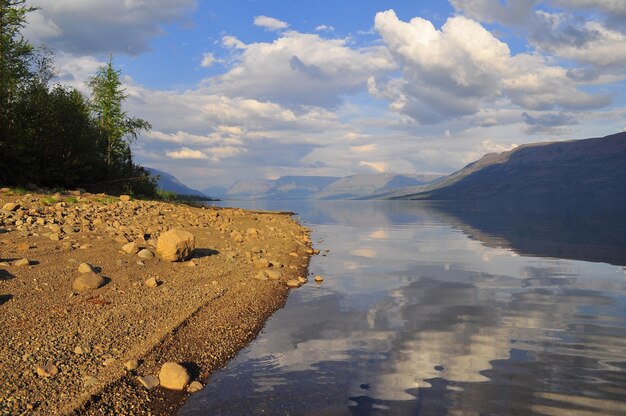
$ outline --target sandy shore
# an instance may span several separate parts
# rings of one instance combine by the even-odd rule
[[[147,201],[126,201],[102,195],[15,195],[5,192],[0,196],[0,243],[0,338],[0,414],[172,414],[190,393],[167,390],[161,387],[145,388],[138,377],[157,376],[162,363],[172,361],[183,364],[193,380],[200,381],[222,366],[258,334],[267,318],[284,304],[288,291],[287,282],[306,277],[309,259],[312,252],[308,230],[296,223],[289,214],[249,212],[238,209],[200,208]],[[193,260],[172,263],[161,259],[154,248],[159,235],[172,228],[191,232],[196,238]],[[97,275],[104,276],[107,284],[95,290],[77,292],[72,286],[81,263],[90,264]],[[126,253],[120,248],[133,241],[150,253]],[[125,366],[129,360],[138,360],[138,367],[129,371]]]

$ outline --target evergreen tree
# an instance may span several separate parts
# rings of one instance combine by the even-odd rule
[[[152,126],[146,121],[138,118],[130,117],[123,111],[122,106],[127,96],[120,80],[121,71],[114,69],[112,56],[110,56],[109,61],[105,66],[99,68],[95,76],[91,78],[89,85],[92,91],[92,106],[95,118],[106,145],[106,154],[105,158],[110,177],[115,167],[132,166],[132,158],[130,146],[142,130],[149,130]]]

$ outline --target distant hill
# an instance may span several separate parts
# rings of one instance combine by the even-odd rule
[[[216,198],[223,198],[227,195],[228,188],[216,186],[212,186],[214,187],[209,187],[201,190],[201,192],[207,195],[209,195]]]
[[[230,199],[288,200],[305,199],[356,199],[367,198],[377,194],[389,192],[400,187],[427,184],[438,178],[438,175],[404,175],[385,173],[383,174],[362,174],[345,177],[317,176],[285,176],[275,180],[265,180],[241,181],[234,184],[224,196]]]
[[[174,192],[179,195],[191,195],[201,197],[213,198],[198,190],[190,188],[184,184],[173,175],[163,171],[152,168],[145,168],[150,172],[151,176],[158,177],[157,185],[159,190]]]
[[[502,199],[507,200],[541,199],[546,200],[626,200],[626,132],[604,137],[570,141],[527,144],[510,151],[498,154],[489,154],[447,177],[427,186],[400,190],[386,195],[393,199],[468,200]]]

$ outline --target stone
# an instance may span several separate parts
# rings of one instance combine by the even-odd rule
[[[320,283],[324,281],[323,277],[319,275],[316,275],[314,279],[316,281],[314,282]]]
[[[78,271],[81,273],[89,273],[94,272],[94,271],[91,265],[87,263],[83,262],[84,263],[80,263],[78,267]]]
[[[296,279],[302,284],[304,284],[308,282],[308,281],[309,280],[304,277],[300,276]]]
[[[289,256],[297,258],[300,256],[295,252],[292,252],[288,254],[290,255]]]
[[[198,265],[192,260],[190,260],[187,264],[188,267],[195,267]]]
[[[146,279],[144,283],[147,287],[152,288],[154,288],[158,286],[158,281],[153,277]]]
[[[124,368],[128,371],[132,371],[136,370],[139,366],[139,361],[134,359],[133,359],[126,361],[124,364]]]
[[[187,392],[191,393],[195,393],[203,389],[205,387],[198,381],[192,381],[187,388]]]
[[[154,258],[154,256],[153,252],[147,249],[143,249],[138,252],[138,256],[143,259],[150,259]]]
[[[253,277],[256,279],[266,281],[264,280],[268,280],[268,278],[265,272],[266,271],[260,271]]]
[[[161,386],[168,389],[182,391],[190,383],[190,377],[186,369],[178,363],[172,362],[168,362],[163,365],[159,373],[159,381]]]
[[[104,366],[109,366],[113,364],[117,361],[116,359],[111,357],[112,358],[108,358],[101,364]]]
[[[106,282],[102,276],[92,272],[90,273],[84,273],[77,277],[72,284],[72,288],[77,291],[80,292],[97,289],[103,286]]]
[[[8,202],[3,205],[2,210],[10,211],[14,211],[18,209],[19,209],[20,205],[12,202]]]
[[[289,288],[297,288],[301,286],[301,284],[299,280],[295,279],[291,279],[286,282],[286,283]]]
[[[258,236],[259,233],[257,229],[255,228],[248,228],[246,232],[246,235],[250,237],[254,237]]]
[[[253,262],[255,268],[258,269],[264,269],[269,267],[269,261],[265,258],[260,258],[258,259],[254,259]]]
[[[83,383],[83,386],[86,388],[90,387],[96,384],[97,380],[98,379],[92,376],[84,376],[82,379]]]
[[[28,251],[31,247],[32,246],[28,243],[24,242],[23,243],[19,243],[16,248],[17,248],[18,251]]]
[[[6,193],[10,192],[10,188],[2,187],[4,188],[0,188],[0,193]]]
[[[23,258],[14,262],[14,266],[16,266],[21,267],[30,265],[30,260],[26,258]]]
[[[120,195],[119,199],[123,202],[127,202],[131,200],[131,197],[128,195]]]
[[[145,376],[138,376],[137,379],[142,386],[149,390],[159,385],[159,380],[156,376],[152,375],[147,375]]]
[[[139,252],[139,248],[136,242],[131,242],[122,246],[122,251],[127,254],[136,254]]]
[[[74,348],[74,352],[76,355],[80,355],[87,354],[91,352],[91,347],[88,345],[79,345]]]
[[[194,235],[186,231],[176,229],[172,229],[160,235],[157,242],[157,252],[162,259],[169,261],[183,261],[189,259],[195,247],[195,239]]]
[[[264,271],[268,278],[272,280],[278,280],[280,279],[282,275],[280,271],[271,269],[268,269]]]
[[[57,375],[59,371],[57,366],[51,363],[49,363],[45,365],[38,365],[36,368],[37,375],[44,378],[49,378],[53,377]]]
[[[231,234],[231,238],[237,243],[242,243],[244,242],[244,238],[239,232],[233,231]]]

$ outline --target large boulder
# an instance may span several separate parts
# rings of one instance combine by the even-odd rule
[[[185,368],[177,363],[173,362],[168,362],[163,365],[159,373],[159,381],[161,386],[168,389],[182,391],[190,383],[190,376]]]
[[[160,235],[157,242],[157,252],[162,259],[169,261],[183,261],[190,258],[195,247],[195,239],[194,235],[186,231],[172,229]]]

